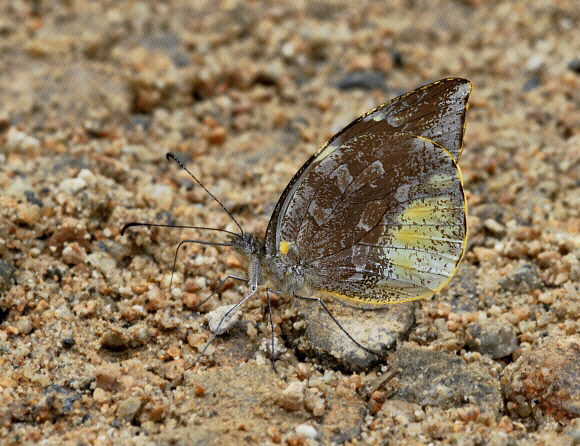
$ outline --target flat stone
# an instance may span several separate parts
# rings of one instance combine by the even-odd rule
[[[434,406],[446,409],[462,407],[469,404],[478,406],[481,412],[498,420],[503,408],[503,402],[500,385],[497,379],[483,371],[469,366],[462,358],[448,353],[435,351],[411,345],[403,345],[392,358],[389,365],[394,370],[400,367],[401,371],[397,376],[399,383],[393,399],[400,399],[423,406]]]
[[[413,323],[415,303],[408,303],[398,304],[385,308],[373,310],[367,310],[346,307],[339,304],[327,304],[333,315],[339,323],[357,342],[381,356],[374,355],[360,348],[344,333],[318,303],[314,302],[298,301],[300,307],[301,317],[305,324],[306,328],[303,336],[296,338],[300,350],[308,356],[315,356],[324,363],[332,367],[338,365],[348,371],[363,371],[379,363],[384,363],[388,352],[394,348],[397,342],[406,336]],[[302,330],[294,330],[292,335],[300,336]]]

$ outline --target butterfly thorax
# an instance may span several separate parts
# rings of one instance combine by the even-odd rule
[[[310,295],[310,290],[304,268],[300,263],[298,253],[294,253],[290,251],[283,255],[279,253],[268,253],[267,251],[261,259],[261,265],[265,276],[276,290],[280,291],[289,296],[298,295]]]

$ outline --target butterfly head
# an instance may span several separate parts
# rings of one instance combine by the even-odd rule
[[[251,258],[257,256],[261,256],[263,250],[264,244],[262,240],[252,234],[248,233],[245,233],[241,235],[235,235],[232,237],[230,246],[238,253],[245,258]]]

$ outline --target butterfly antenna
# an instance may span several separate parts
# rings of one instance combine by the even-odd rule
[[[202,187],[208,195],[212,197],[234,222],[238,227],[242,235],[244,235],[244,231],[240,225],[237,221],[224,205],[201,183],[186,167],[176,156],[169,152],[166,154],[166,158],[174,160],[177,163],[196,181],[198,185]]]
[[[134,222],[126,223],[121,230],[121,235],[123,236],[126,230],[131,227],[143,226],[148,227],[161,227],[174,228],[189,229],[208,230],[222,232],[235,236],[239,236],[236,233],[222,229],[218,228],[205,227],[185,225],[160,224],[149,223]]]

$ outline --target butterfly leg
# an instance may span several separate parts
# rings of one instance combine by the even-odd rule
[[[367,352],[380,358],[382,357],[382,355],[364,346],[354,339],[342,325],[338,321],[333,315],[328,308],[321,298],[305,297],[294,294],[293,296],[302,300],[315,301],[319,303],[334,322],[347,337],[356,345],[363,350]]]
[[[200,307],[208,301],[212,297],[219,292],[219,291],[226,281],[230,279],[239,280],[247,283],[248,279],[232,275],[228,275],[225,279],[221,281],[214,291],[206,298],[200,303],[198,304],[196,308]]]
[[[272,366],[276,374],[278,374],[275,364],[275,337],[273,321],[272,309],[271,305],[270,292],[277,293],[274,290],[266,289],[267,298],[268,302],[269,315],[271,327],[271,360]]]
[[[212,343],[220,332],[220,328],[223,323],[228,317],[232,312],[236,311],[238,307],[239,307],[257,292],[257,288],[252,288],[251,292],[248,294],[223,315],[213,333],[210,339],[203,349],[199,355],[195,360],[190,368],[193,368],[199,361],[204,354],[207,349]]]

